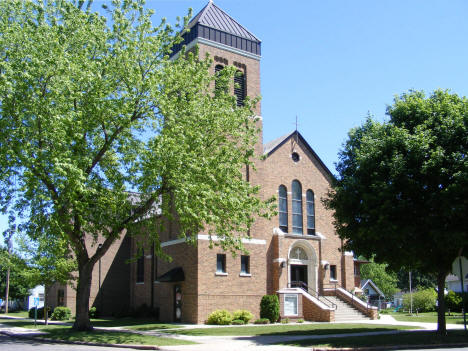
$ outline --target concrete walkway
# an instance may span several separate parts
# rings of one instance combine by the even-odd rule
[[[120,327],[113,327],[111,328],[95,328],[101,330],[117,330],[164,337],[168,337],[195,342],[199,344],[191,345],[163,346],[159,347],[160,350],[195,351],[236,351],[240,350],[257,351],[267,350],[270,351],[293,351],[306,350],[309,348],[279,345],[273,345],[277,343],[307,339],[313,339],[318,340],[326,338],[353,336],[396,334],[410,331],[408,330],[384,331],[339,334],[317,335],[273,335],[251,336],[193,336],[174,334],[169,334],[171,330],[159,331],[139,331],[131,330]],[[389,325],[404,325],[422,329],[417,330],[413,329],[413,332],[432,330],[437,330],[437,323],[402,322],[396,321],[391,315],[381,315],[380,320],[352,321],[346,323],[372,324],[377,327],[382,324]],[[23,335],[32,336],[43,333],[37,330],[14,327],[0,324],[0,331],[12,336],[17,335]],[[187,329],[202,328],[216,328],[219,326],[191,325],[182,325],[182,327]],[[447,329],[463,329],[463,325],[447,324]],[[310,323],[313,324],[323,324],[321,323]],[[334,324],[344,324],[338,322]]]

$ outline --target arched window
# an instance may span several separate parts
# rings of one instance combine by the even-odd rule
[[[307,214],[307,234],[314,235],[315,235],[315,219],[314,198],[314,194],[312,190],[307,190],[306,194]]]
[[[216,77],[219,71],[220,72],[224,67],[225,66],[219,64],[215,66],[215,96],[217,96],[223,91],[227,92],[227,87],[224,87],[223,89],[222,85],[217,77]]]
[[[279,226],[282,231],[286,233],[288,232],[288,217],[287,196],[287,190],[285,186],[280,184],[279,189]]]
[[[302,204],[302,188],[300,182],[295,179],[292,183],[292,230],[293,234],[303,234],[303,225]]]
[[[246,95],[246,87],[245,76],[243,72],[239,71],[237,71],[234,77],[234,93],[236,97],[237,105],[238,106],[243,106],[245,97]]]

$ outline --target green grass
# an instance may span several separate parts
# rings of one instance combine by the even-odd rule
[[[19,317],[28,318],[28,311],[16,311],[14,312],[10,312],[7,314],[3,314],[5,313],[0,314],[0,318],[4,316]]]
[[[410,315],[406,312],[390,312],[389,314],[394,317],[397,321],[412,322],[435,323],[437,323],[437,312],[427,312]],[[450,317],[446,312],[446,324],[463,324],[463,315],[460,313],[451,313]]]
[[[254,326],[236,327],[205,328],[189,329],[183,329],[171,331],[170,334],[179,334],[195,336],[248,336],[271,335],[320,335],[346,333],[354,333],[374,331],[387,331],[407,329],[414,329],[414,327],[391,325],[384,325],[356,324],[308,324],[292,325],[287,325]]]
[[[79,341],[93,342],[115,344],[130,344],[153,345],[163,346],[170,345],[176,345],[193,344],[193,342],[169,338],[164,338],[127,332],[109,331],[105,331],[95,330],[91,332],[81,332],[73,331],[70,326],[59,325],[51,324],[47,326],[39,323],[36,328],[31,320],[15,320],[1,319],[0,323],[16,327],[21,327],[31,329],[36,329],[48,333],[43,335],[37,336],[39,338],[48,338],[56,340]]]
[[[310,347],[321,347],[342,348],[351,347],[349,348],[362,347],[387,346],[410,345],[422,345],[447,344],[452,344],[463,343],[468,344],[468,334],[460,330],[455,331],[448,331],[448,335],[445,337],[439,337],[435,332],[421,331],[406,332],[390,335],[386,335],[343,337],[329,338],[317,340],[318,339],[306,339],[297,341],[285,342],[280,343],[284,345]]]
[[[96,327],[125,327],[129,329],[136,330],[151,330],[168,329],[181,328],[181,325],[162,323],[155,323],[155,319],[148,319],[126,318],[119,318],[117,319],[110,318],[106,319],[91,319],[92,325]]]

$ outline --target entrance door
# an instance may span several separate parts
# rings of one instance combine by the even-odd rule
[[[307,265],[292,265],[290,266],[291,272],[291,287],[297,287],[302,288],[307,291],[308,289],[307,269]]]

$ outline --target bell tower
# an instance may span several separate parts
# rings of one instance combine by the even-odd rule
[[[184,41],[174,47],[173,56],[181,49],[182,45],[186,46],[187,51],[198,44],[200,58],[205,58],[208,53],[214,62],[212,68],[212,74],[226,66],[231,65],[237,68],[240,73],[235,78],[235,87],[234,92],[238,104],[242,104],[243,99],[247,96],[254,98],[260,96],[260,75],[261,41],[254,35],[225,12],[217,6],[211,0],[190,22],[188,26],[191,30],[183,35]],[[256,149],[259,155],[263,153],[262,138],[261,106],[259,101],[256,107],[255,113],[259,119],[260,134]]]

